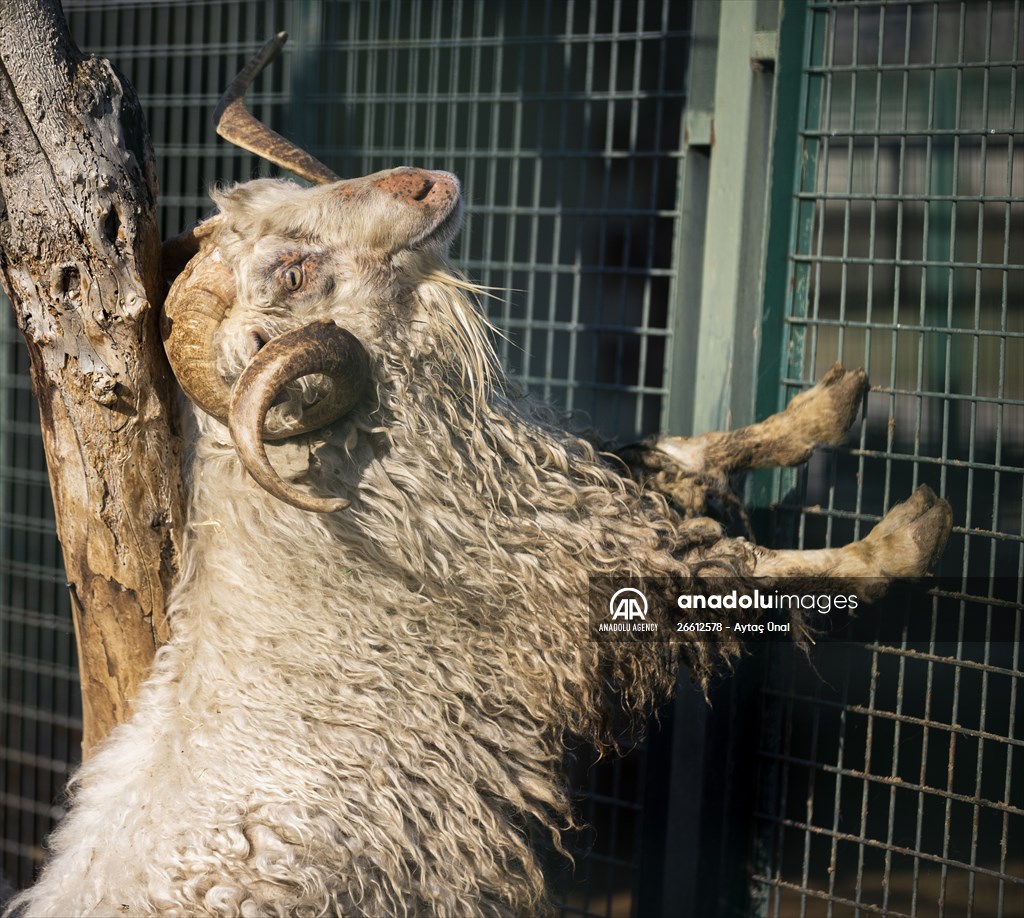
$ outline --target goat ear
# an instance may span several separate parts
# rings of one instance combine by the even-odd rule
[[[222,215],[218,213],[197,224],[192,230],[194,237],[200,240],[206,240],[216,236],[223,227],[224,219]]]
[[[294,183],[279,179],[258,179],[222,188],[211,189],[210,195],[220,210],[221,226],[216,229],[229,227],[245,238],[259,238],[267,234],[270,220],[280,220],[283,212],[291,209],[298,186]]]
[[[168,288],[185,268],[189,261],[197,255],[201,246],[216,237],[222,227],[223,215],[217,214],[204,221],[188,228],[177,236],[162,243],[162,269]]]
[[[219,209],[222,222],[234,223],[239,222],[251,222],[257,198],[257,189],[251,187],[258,182],[248,182],[221,188],[211,189],[210,196]]]

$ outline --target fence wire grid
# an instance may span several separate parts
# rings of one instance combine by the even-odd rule
[[[763,666],[754,900],[761,915],[1011,916],[1024,913],[1024,715],[1020,648],[1024,562],[1024,144],[1024,11],[1020,2],[819,1],[806,3],[797,157],[784,219],[789,232],[789,269],[781,341],[781,371],[765,391],[785,403],[836,362],[868,368],[872,386],[865,415],[849,447],[823,452],[805,473],[773,476],[777,543],[806,547],[838,545],[864,535],[886,510],[924,482],[952,503],[955,525],[939,572],[959,597],[934,600],[930,642],[884,641],[866,625],[854,643],[819,648],[808,663],[776,647]],[[1011,618],[1013,642],[984,639],[996,616]]]
[[[657,430],[667,409],[666,379],[677,282],[672,256],[691,5],[678,0],[545,2],[470,0],[262,0],[258,2],[126,2],[118,0],[63,0],[68,22],[80,48],[111,59],[139,91],[154,142],[160,186],[159,221],[165,239],[211,211],[208,187],[274,173],[272,168],[216,138],[209,117],[228,81],[269,36],[284,28],[291,37],[279,60],[260,77],[247,96],[252,112],[344,175],[356,176],[403,163],[458,173],[467,197],[467,223],[452,254],[474,279],[495,288],[500,299],[487,302],[502,358],[529,387],[608,435],[631,439]],[[74,640],[25,351],[5,305],[2,318],[0,502],[0,711],[3,788],[0,797],[4,873],[17,888],[29,884],[44,855],[41,843],[61,814],[61,789],[78,758],[81,733]],[[574,767],[580,814],[590,828],[575,840],[576,869],[553,863],[554,891],[566,914],[602,916],[630,914],[640,859],[646,757],[642,748],[625,760],[594,765],[583,751]]]
[[[781,28],[800,32],[801,91],[775,105],[799,107],[793,161],[774,166],[768,235],[781,234],[786,265],[777,284],[767,265],[757,400],[761,413],[782,407],[836,362],[867,368],[873,384],[863,418],[845,447],[820,451],[805,471],[755,475],[752,492],[763,539],[779,546],[840,545],[858,537],[921,482],[953,503],[955,526],[940,571],[964,597],[935,599],[934,620],[961,624],[963,639],[885,642],[865,624],[855,643],[817,648],[809,662],[775,644],[746,667],[756,703],[729,716],[755,739],[748,890],[721,890],[716,914],[1006,917],[1024,913],[1024,724],[1019,610],[1014,643],[967,639],[1020,596],[1024,570],[1024,154],[1024,11],[1020,0],[785,0]],[[140,91],[158,156],[161,231],[168,237],[209,211],[208,186],[273,173],[266,165],[214,138],[208,115],[228,80],[269,35],[284,27],[290,45],[248,95],[254,112],[346,176],[404,163],[455,171],[467,190],[468,219],[454,254],[470,275],[502,293],[486,306],[502,333],[501,356],[531,387],[609,435],[629,440],[664,427],[673,398],[666,385],[687,319],[679,303],[700,301],[679,275],[675,245],[686,203],[679,196],[686,72],[691,46],[691,4],[669,0],[379,0],[136,3],[111,0],[64,0],[72,31],[82,48],[110,57]],[[0,745],[3,870],[16,887],[30,883],[79,749],[80,715],[74,642],[25,352],[4,309],[0,327]],[[587,831],[576,840],[576,869],[552,862],[551,877],[563,915],[684,914],[678,902],[653,900],[643,886],[662,787],[691,778],[655,738],[629,758],[595,765],[583,751],[572,768]]]

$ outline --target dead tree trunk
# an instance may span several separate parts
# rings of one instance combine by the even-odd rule
[[[159,239],[155,219],[157,189],[153,154],[142,110],[132,86],[105,60],[83,57],[70,36],[58,0],[5,0],[0,43],[0,272],[29,351],[78,641],[85,724],[83,745],[85,754],[129,713],[130,702],[165,634],[165,596],[176,566],[176,531],[183,513],[174,382],[163,356],[156,318],[161,296]]]

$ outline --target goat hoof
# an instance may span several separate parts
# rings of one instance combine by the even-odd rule
[[[785,414],[798,425],[799,435],[811,444],[819,443],[837,446],[844,438],[856,419],[869,384],[867,375],[863,369],[848,370],[837,362],[814,387],[793,399],[786,409]]]
[[[920,485],[906,501],[893,507],[864,540],[871,547],[888,577],[923,577],[937,562],[944,548],[952,526],[952,511],[948,502],[938,497],[928,485]]]

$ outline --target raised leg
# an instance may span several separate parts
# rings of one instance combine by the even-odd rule
[[[760,422],[729,432],[713,432],[690,438],[664,436],[657,441],[656,447],[669,455],[687,472],[733,474],[741,471],[769,467],[790,467],[807,461],[817,444],[837,445],[842,441],[855,420],[869,383],[863,370],[848,371],[837,362],[814,387],[793,399],[786,409]]]
[[[628,466],[632,475],[646,485],[665,494],[687,515],[701,515],[706,512],[709,496],[716,496],[728,505],[739,505],[729,486],[730,477],[739,472],[756,468],[793,466],[806,461],[818,444],[836,445],[842,441],[857,416],[868,382],[863,370],[847,370],[837,363],[813,388],[797,396],[785,410],[757,423],[729,432],[712,432],[693,437],[664,436],[621,449],[617,454]]]
[[[760,547],[754,549],[756,560],[754,575],[774,579],[790,579],[803,581],[826,580],[831,584],[845,584],[864,600],[871,601],[883,595],[894,578],[915,578],[925,575],[937,561],[946,543],[952,524],[952,512],[949,504],[940,498],[925,484],[916,489],[908,500],[893,507],[865,538],[840,548],[808,550],[772,550]]]

